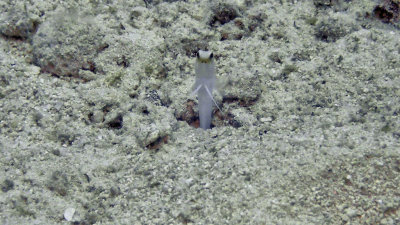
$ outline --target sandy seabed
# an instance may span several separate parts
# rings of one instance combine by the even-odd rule
[[[261,1],[194,1],[129,0],[91,1],[18,1],[0,2],[0,224],[362,224],[400,224],[400,33],[397,10],[391,11],[398,1],[349,0]],[[223,112],[214,109],[212,130],[199,129],[197,98],[190,95],[194,81],[195,54],[200,49],[208,49],[214,52],[219,84],[215,97]]]

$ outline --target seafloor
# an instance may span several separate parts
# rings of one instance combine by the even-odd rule
[[[202,1],[146,0],[14,1],[0,1],[0,224],[306,224],[400,224],[400,51],[399,0],[270,0]],[[190,95],[194,81],[195,54],[200,48],[214,51],[219,88],[214,97],[223,111],[214,110],[212,130],[199,129],[197,98]]]

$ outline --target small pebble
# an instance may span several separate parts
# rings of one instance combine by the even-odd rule
[[[67,208],[64,213],[64,217],[67,221],[71,221],[74,215],[75,211],[75,209],[73,208]]]
[[[268,118],[261,118],[260,121],[263,122],[271,122],[272,120],[272,118],[270,117],[266,117]]]
[[[349,208],[345,210],[346,214],[349,218],[352,218],[358,215],[358,211],[356,209],[352,208]]]

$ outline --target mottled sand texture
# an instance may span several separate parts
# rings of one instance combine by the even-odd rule
[[[198,0],[176,1],[147,0],[11,1],[0,1],[0,224],[302,224],[400,224],[400,34],[398,0],[334,0],[204,1]],[[200,48],[214,51],[219,90],[213,96],[223,111],[213,110],[212,130],[199,129],[197,97],[190,95],[195,77],[194,70],[195,54]]]

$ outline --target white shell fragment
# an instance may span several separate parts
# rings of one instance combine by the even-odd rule
[[[72,221],[73,215],[74,217],[75,209],[73,208],[67,208],[64,213],[64,218],[68,221]]]

